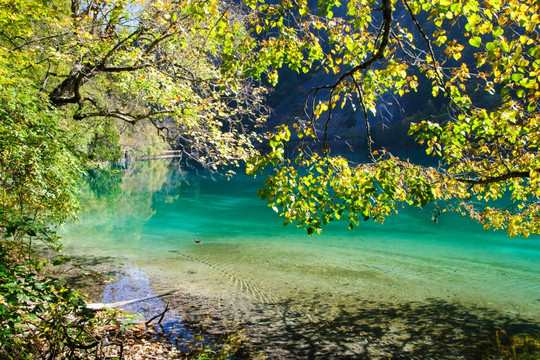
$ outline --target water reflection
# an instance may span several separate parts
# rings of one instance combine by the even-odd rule
[[[83,235],[87,240],[92,242],[92,246],[107,248],[111,246],[111,242],[127,242],[129,247],[140,240],[145,224],[156,212],[153,206],[153,197],[155,193],[161,190],[169,179],[174,162],[169,160],[135,162],[126,168],[116,168],[96,169],[89,171],[87,180],[80,190],[79,200],[83,207],[83,221],[78,222],[76,228],[78,233]],[[178,184],[172,184],[169,180],[169,186],[178,186]]]

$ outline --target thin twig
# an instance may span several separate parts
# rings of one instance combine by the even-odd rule
[[[162,321],[165,314],[169,309],[169,305],[170,304],[166,303],[166,307],[165,307],[164,311],[158,314],[147,321],[145,322],[145,326],[147,326],[155,319],[159,317],[158,325],[159,324],[161,324],[161,320]]]

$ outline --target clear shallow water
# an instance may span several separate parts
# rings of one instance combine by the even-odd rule
[[[525,319],[530,324],[540,324],[540,242],[538,237],[510,239],[501,232],[484,231],[481,226],[455,214],[443,214],[436,225],[430,219],[432,214],[429,209],[407,209],[388,219],[383,225],[366,222],[351,232],[343,221],[332,224],[318,236],[308,237],[302,229],[282,226],[282,221],[255,194],[263,180],[240,175],[229,181],[222,179],[215,180],[183,170],[171,159],[136,163],[129,170],[106,176],[94,174],[80,195],[85,209],[77,223],[67,225],[62,232],[68,254],[111,257],[117,264],[138,269],[146,274],[160,291],[174,289],[217,297],[246,308],[246,316],[249,302],[275,311],[278,304],[295,304],[287,308],[289,315],[307,321],[333,321],[347,314],[352,318],[369,306],[377,309],[436,303],[435,308],[450,305],[465,309],[460,315],[477,311],[510,319]],[[203,242],[196,245],[195,238]]]

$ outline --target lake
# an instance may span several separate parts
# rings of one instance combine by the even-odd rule
[[[78,222],[67,224],[61,230],[67,254],[89,259],[118,274],[118,279],[106,289],[102,301],[117,301],[174,291],[176,295],[158,301],[170,303],[169,326],[206,321],[218,328],[227,320],[245,328],[255,348],[271,358],[331,358],[348,359],[388,357],[397,358],[474,358],[491,346],[498,330],[513,334],[540,333],[540,237],[510,239],[502,232],[484,231],[482,226],[454,213],[442,213],[437,224],[430,220],[434,209],[405,208],[382,224],[367,222],[349,232],[346,222],[332,223],[320,234],[309,238],[303,230],[291,225],[284,227],[280,218],[256,194],[264,179],[239,174],[230,180],[183,168],[177,160],[163,159],[133,163],[128,169],[111,172],[92,172],[81,191],[80,199],[84,209]]]

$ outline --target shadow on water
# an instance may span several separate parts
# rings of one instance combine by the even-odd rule
[[[528,320],[505,316],[494,311],[482,308],[465,307],[436,299],[432,299],[424,303],[387,304],[372,302],[358,303],[354,311],[348,306],[338,306],[339,310],[330,317],[323,316],[314,320],[299,315],[297,304],[290,302],[276,304],[281,316],[263,324],[259,323],[246,324],[260,333],[254,338],[267,348],[273,348],[280,353],[279,358],[304,359],[366,359],[381,358],[404,359],[485,359],[498,350],[496,336],[498,332],[506,337],[521,334],[540,334],[540,326]]]

